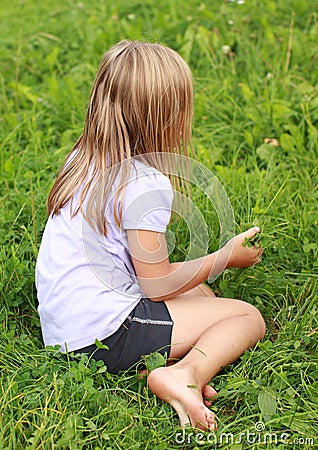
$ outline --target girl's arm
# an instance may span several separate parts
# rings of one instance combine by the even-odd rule
[[[247,231],[238,235],[233,238],[221,249],[213,253],[203,257],[183,262],[170,263],[165,236],[164,234],[152,231],[140,230],[127,230],[129,247],[136,274],[141,287],[146,296],[154,301],[162,301],[174,297],[187,291],[197,286],[208,279],[211,276],[222,272],[224,269],[234,267],[246,267],[259,263],[263,248],[247,247],[242,245],[246,238],[251,238],[260,231],[259,228],[252,228]]]

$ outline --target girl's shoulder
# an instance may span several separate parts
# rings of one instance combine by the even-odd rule
[[[124,190],[124,194],[120,201],[122,216],[122,225],[123,229],[141,229],[155,231],[164,233],[170,220],[171,212],[173,204],[174,193],[169,178],[154,167],[138,162],[131,169],[130,178]]]
[[[171,183],[169,177],[161,172],[157,169],[152,166],[146,164],[140,160],[136,159],[133,163],[131,170],[129,179],[129,183],[136,183],[139,185],[152,186],[152,188],[167,189],[172,189]]]

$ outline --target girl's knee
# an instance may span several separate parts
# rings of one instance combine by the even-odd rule
[[[257,332],[257,340],[262,340],[264,337],[266,333],[266,324],[264,319],[262,315],[258,309],[254,306],[248,303],[249,307],[249,314],[253,320],[253,322],[256,326]]]

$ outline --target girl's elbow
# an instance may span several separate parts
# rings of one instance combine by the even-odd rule
[[[150,300],[154,302],[158,302],[166,300],[175,296],[176,291],[175,286],[171,278],[168,273],[168,277],[167,275],[155,278],[144,278],[138,277],[138,281],[141,289],[146,297],[150,299]]]
[[[162,289],[162,287],[159,288],[153,285],[151,286],[147,285],[146,287],[144,283],[139,283],[143,293],[145,297],[154,302],[160,302],[166,300],[167,300],[172,297],[173,297],[173,294],[165,289]]]
[[[146,287],[141,285],[142,293],[143,291],[144,296],[153,302],[159,302],[164,300],[167,298],[163,295],[159,294],[157,290],[149,288],[144,288]]]

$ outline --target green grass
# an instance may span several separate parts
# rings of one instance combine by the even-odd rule
[[[317,54],[318,21],[316,1],[246,0],[245,4],[235,1],[180,1],[70,1],[3,0],[1,10],[1,36],[0,218],[1,222],[0,399],[0,449],[114,449],[223,448],[227,449],[286,448],[282,434],[287,433],[290,448],[313,448],[318,445],[317,318],[318,233],[317,220],[318,115]],[[256,305],[265,317],[268,331],[264,341],[218,375],[213,382],[220,395],[214,407],[220,425],[216,437],[192,435],[190,429],[181,440],[178,421],[170,407],[158,400],[148,391],[145,383],[128,374],[112,376],[103,367],[84,358],[79,361],[69,361],[53,349],[43,349],[34,284],[34,265],[46,217],[45,202],[57,170],[81,131],[89,91],[100,58],[108,47],[123,38],[159,41],[173,47],[189,62],[194,74],[195,91],[194,144],[197,159],[215,175],[226,191],[232,206],[238,232],[251,225],[260,225],[265,249],[261,264],[253,268],[227,271],[212,285],[218,295],[241,298]],[[201,210],[211,239],[210,251],[218,246],[219,224],[213,206],[199,190],[193,188],[193,199]],[[184,258],[188,252],[189,233],[184,222],[175,218],[170,229],[178,233],[172,258]],[[266,424],[258,442],[253,435],[257,421]],[[276,138],[278,145],[265,144],[265,138]],[[223,433],[232,433],[233,442],[226,442]],[[272,440],[264,438],[265,432],[273,433]]]

